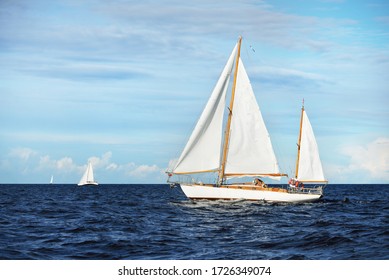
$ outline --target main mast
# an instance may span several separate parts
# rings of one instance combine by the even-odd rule
[[[240,56],[240,53],[242,37],[239,37],[238,44],[238,48],[236,56],[235,68],[234,77],[232,88],[231,100],[230,101],[229,111],[227,123],[225,130],[225,132],[223,150],[221,165],[219,172],[219,181],[218,179],[219,184],[222,184],[224,179],[228,149],[230,136],[231,120],[233,112],[234,101],[236,85],[237,81],[238,68]]]
[[[296,166],[295,173],[295,177],[297,180],[299,168],[300,152],[301,137],[302,133],[303,115],[304,111],[304,98],[303,100],[301,112],[300,124],[299,135],[297,146],[298,148],[297,155]]]

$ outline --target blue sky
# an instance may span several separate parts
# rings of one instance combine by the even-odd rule
[[[282,169],[293,175],[301,102],[303,98],[316,135],[326,176],[331,183],[389,183],[389,2],[382,0],[361,1],[357,0],[267,1],[236,0],[212,1],[130,1],[122,0],[48,1],[6,0],[0,2],[0,160],[0,183],[48,183],[52,174],[56,183],[77,183],[89,159],[93,162],[97,180],[102,183],[165,183],[165,172],[170,160],[178,157],[188,138],[239,35],[243,35],[242,56]]]

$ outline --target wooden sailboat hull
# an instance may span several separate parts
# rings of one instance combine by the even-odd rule
[[[218,187],[211,185],[184,184],[180,184],[181,188],[186,196],[191,199],[226,200],[249,200],[256,201],[279,202],[297,203],[306,202],[311,202],[319,200],[322,196],[322,194],[314,193],[316,194],[304,193],[289,193],[286,189],[278,188],[261,188],[250,185],[229,185]]]

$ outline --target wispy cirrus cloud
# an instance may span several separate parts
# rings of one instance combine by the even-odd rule
[[[135,66],[118,64],[116,65],[111,63],[110,65],[104,62],[85,63],[75,62],[70,63],[66,61],[64,61],[61,66],[53,62],[49,64],[36,66],[36,62],[27,67],[23,65],[21,71],[27,74],[58,79],[88,82],[107,80],[121,80],[142,79],[146,79],[151,75],[149,74],[135,69]],[[34,67],[30,66],[34,64]]]
[[[279,85],[284,85],[296,87],[301,87],[308,84],[312,84],[316,85],[327,83],[331,83],[330,79],[325,76],[320,74],[303,71],[295,69],[291,69],[279,67],[263,66],[265,67],[258,67],[254,69],[251,69],[252,79],[254,81],[256,80],[261,83],[269,83]]]
[[[32,157],[38,154],[37,153],[37,152],[32,149],[28,148],[14,148],[9,152],[9,156],[11,157],[15,157],[20,159],[24,161],[26,161],[30,159]]]
[[[188,52],[200,56],[206,53],[214,55],[215,49],[209,40],[209,36],[216,35],[227,40],[236,39],[239,34],[246,35],[253,40],[258,40],[289,48],[308,48],[318,51],[323,51],[333,46],[330,41],[323,39],[322,32],[332,32],[333,27],[354,25],[356,21],[341,19],[322,19],[312,16],[302,16],[278,11],[265,1],[257,1],[249,0],[244,2],[226,1],[215,2],[203,1],[197,1],[196,5],[180,1],[112,1],[108,3],[104,1],[90,1],[77,5],[67,2],[52,3],[46,9],[62,9],[64,14],[73,15],[73,21],[59,22],[50,17],[46,23],[39,20],[40,13],[35,11],[30,4],[26,3],[22,6],[10,4],[3,4],[3,17],[7,27],[0,32],[3,41],[13,47],[28,48],[32,49],[39,45],[45,45],[45,52],[59,52],[65,55],[73,52],[82,53],[88,57],[96,57],[107,56],[119,58],[121,54],[130,51],[145,59],[149,57],[172,57],[172,55],[183,55]],[[100,17],[99,21],[88,22],[83,18],[77,16],[77,10],[82,10],[90,17]],[[30,22],[32,27],[27,30],[15,19],[17,14],[22,17],[24,22]],[[194,42],[201,42],[207,46],[202,48]]]
[[[389,25],[389,16],[379,16],[381,17],[376,17],[376,20],[379,22]]]

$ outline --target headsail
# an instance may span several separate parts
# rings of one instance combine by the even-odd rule
[[[197,123],[195,128],[186,145],[173,171],[176,174],[184,174],[200,172],[207,172],[218,169],[220,165],[220,155],[222,136],[223,115],[225,107],[226,93],[230,78],[237,46],[235,46],[213,91]]]
[[[234,109],[232,113],[232,120],[226,167],[225,176],[229,177],[240,176],[279,176],[279,167],[274,153],[269,134],[264,122],[249,79],[241,59],[239,59],[238,73],[234,101]]]
[[[313,130],[307,115],[303,106],[302,110],[301,123],[301,132],[299,147],[299,152],[298,161],[296,167],[296,177],[299,181],[314,182],[325,182],[326,180],[324,176],[318,148],[313,131]]]

